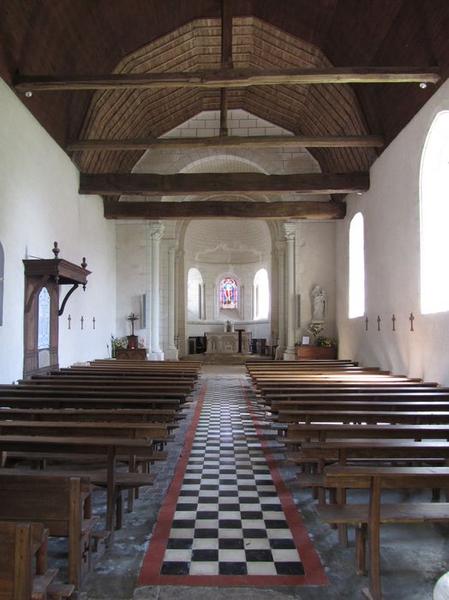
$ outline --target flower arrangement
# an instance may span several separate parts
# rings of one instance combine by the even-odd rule
[[[118,338],[111,335],[111,358],[115,358],[116,354],[116,350],[120,348],[126,349],[128,341],[127,337]]]
[[[337,340],[334,338],[327,337],[323,336],[320,336],[316,338],[316,345],[320,347],[336,348],[337,346]]]

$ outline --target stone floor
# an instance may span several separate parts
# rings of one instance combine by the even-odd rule
[[[134,512],[125,516],[125,527],[117,533],[113,547],[98,563],[86,582],[79,600],[198,600],[202,599],[233,600],[271,600],[275,598],[283,600],[337,600],[361,598],[361,589],[367,585],[367,578],[356,576],[353,544],[346,549],[338,545],[336,533],[316,517],[315,504],[309,492],[294,490],[295,470],[290,468],[282,468],[281,473],[302,515],[312,541],[320,557],[329,580],[328,586],[291,585],[256,587],[247,584],[240,587],[174,585],[137,585],[141,567],[157,518],[158,513],[172,479],[194,409],[192,405],[182,422],[174,442],[170,444],[168,461],[155,467],[157,475],[155,487],[146,489],[137,502]],[[441,526],[424,525],[420,526],[384,527],[382,533],[382,581],[385,600],[431,600],[433,587],[439,576],[447,570],[449,563],[449,542],[448,529]],[[202,379],[206,381],[211,380],[224,388],[238,380],[247,385],[243,366],[204,365]],[[96,503],[96,511],[104,511],[104,502],[100,493]]]

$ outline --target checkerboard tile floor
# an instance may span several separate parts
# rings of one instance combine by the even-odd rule
[[[250,412],[239,380],[226,380],[226,386],[218,379],[209,383],[176,507],[163,558],[160,575],[188,575],[299,576],[305,573],[288,525],[255,428],[253,417],[263,417],[254,402]]]

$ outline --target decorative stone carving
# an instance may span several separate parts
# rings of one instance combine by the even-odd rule
[[[158,221],[156,222],[151,222],[148,227],[149,235],[152,241],[160,241],[163,236],[165,227],[163,223]]]
[[[288,222],[283,224],[285,238],[290,241],[294,241],[295,240],[296,232],[296,223],[292,223]]]

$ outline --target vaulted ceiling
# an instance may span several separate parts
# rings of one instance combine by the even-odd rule
[[[3,0],[0,6],[0,74],[12,86],[16,75],[60,76],[192,72],[219,69],[222,59],[221,30],[222,0],[58,0]],[[449,72],[449,1],[439,0],[224,0],[232,17],[232,61],[235,69],[325,69],[329,67],[437,67],[443,82]],[[435,91],[439,84],[422,89],[415,83],[375,84],[267,85],[230,89],[227,93],[228,109],[240,108],[299,135],[312,136],[380,134],[387,143],[399,132]],[[36,92],[29,98],[20,92],[19,97],[60,145],[66,150],[69,143],[81,139],[130,139],[148,136],[158,137],[202,111],[220,109],[220,89],[176,88]],[[324,173],[341,173],[367,170],[377,156],[378,148],[311,148]],[[80,151],[70,154],[82,172],[89,173],[130,173],[145,150],[123,151]]]

